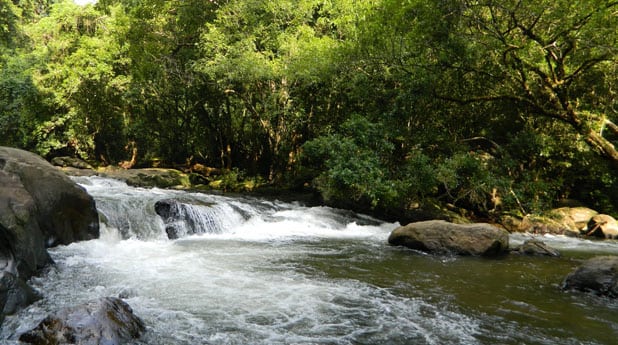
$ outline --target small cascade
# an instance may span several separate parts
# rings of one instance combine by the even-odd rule
[[[122,239],[136,238],[141,239],[155,239],[162,238],[164,226],[162,221],[156,214],[151,206],[162,196],[155,190],[130,187],[121,181],[93,176],[95,177],[73,177],[73,180],[86,189],[95,199],[99,214],[100,222],[110,229],[115,229]]]
[[[268,207],[260,202],[251,201],[241,202],[224,197],[199,193],[189,193],[181,191],[129,187],[126,183],[116,180],[96,177],[73,177],[75,181],[84,187],[95,199],[100,216],[100,221],[108,230],[117,231],[120,238],[125,239],[133,238],[142,240],[159,239],[175,239],[188,235],[204,233],[216,234],[225,232],[241,224],[249,218],[265,212]]]
[[[230,197],[210,194],[152,188],[143,188],[131,187],[121,181],[94,176],[96,177],[73,177],[75,181],[84,187],[95,199],[101,222],[112,238],[150,240],[176,239],[195,234],[222,235],[227,238],[231,237],[248,240],[270,240],[278,238],[317,237],[372,237],[374,232],[381,233],[381,222],[366,216],[358,215],[349,211],[333,209],[328,207],[305,207],[298,204],[245,197]],[[110,234],[117,231],[118,235]]]
[[[165,231],[169,239],[174,239],[193,234],[208,233],[214,234],[223,232],[245,221],[245,217],[232,206],[226,203],[202,204],[196,204],[196,200],[187,201],[172,199],[164,199],[156,202],[154,207],[156,212],[162,219],[165,225]]]

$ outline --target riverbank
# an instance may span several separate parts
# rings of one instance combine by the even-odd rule
[[[496,212],[491,218],[479,218],[467,210],[430,200],[407,207],[387,209],[372,209],[358,204],[342,202],[329,202],[323,199],[319,193],[308,185],[302,187],[270,184],[259,178],[248,177],[235,170],[225,171],[211,168],[189,169],[182,170],[165,168],[124,169],[118,167],[110,166],[96,169],[78,161],[69,166],[60,167],[66,174],[74,176],[98,176],[112,178],[125,182],[130,186],[204,192],[229,195],[249,195],[285,201],[294,201],[313,206],[324,205],[369,215],[385,221],[407,224],[413,222],[431,220],[443,220],[454,223],[463,224],[479,222],[486,222],[503,228],[512,233],[516,232],[542,234],[553,234],[587,238],[618,238],[618,224],[610,215],[600,215],[594,210],[584,207],[563,207],[536,214],[517,214]],[[595,217],[600,218],[594,221]]]

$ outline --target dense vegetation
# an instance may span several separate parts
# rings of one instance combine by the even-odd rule
[[[493,217],[503,212],[527,213],[555,206],[563,199],[574,199],[596,209],[615,214],[618,210],[618,153],[613,144],[618,138],[618,11],[618,1],[582,0],[438,0],[330,0],[101,0],[95,5],[79,6],[68,0],[0,0],[0,144],[26,148],[47,157],[73,155],[98,165],[176,166],[198,163],[245,176],[259,176],[266,182],[282,185],[314,188],[330,203],[388,215],[438,204],[465,209],[478,217]]]

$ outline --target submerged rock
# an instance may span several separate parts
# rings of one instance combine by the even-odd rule
[[[434,253],[452,253],[460,255],[494,256],[505,253],[508,249],[509,243],[509,236],[506,230],[485,223],[467,224],[456,224],[444,221],[434,220],[412,223],[395,229],[390,235],[388,239],[389,244],[405,246],[409,248]]]
[[[25,343],[34,344],[69,344],[92,345],[118,345],[130,340],[139,338],[145,330],[144,322],[135,315],[128,304],[117,298],[106,297],[77,306],[64,309],[54,314],[48,316],[40,322],[38,326],[20,336],[19,340]]]
[[[548,246],[543,242],[537,239],[528,239],[524,243],[513,250],[512,253],[527,255],[538,256],[546,256],[559,257],[560,253],[556,250]]]
[[[563,290],[577,290],[587,292],[592,292],[596,294],[614,298],[618,298],[618,256],[603,256],[593,258],[586,261],[566,277],[562,284]]]

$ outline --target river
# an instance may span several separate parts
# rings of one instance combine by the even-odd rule
[[[56,264],[30,283],[46,297],[13,317],[7,317],[0,332],[0,343],[15,344],[17,335],[33,327],[47,314],[59,308],[106,296],[122,296],[145,322],[148,330],[136,344],[166,345],[223,344],[422,344],[616,344],[618,337],[618,301],[586,294],[560,291],[560,282],[585,259],[600,254],[618,255],[618,243],[581,240],[557,236],[545,236],[541,240],[562,252],[561,258],[543,258],[512,255],[497,259],[469,257],[434,256],[387,244],[387,236],[398,224],[388,223],[346,211],[250,197],[235,197],[159,189],[132,188],[119,181],[96,177],[75,177],[75,181],[84,186],[95,199],[102,219],[101,239],[52,248],[49,252]],[[154,211],[155,202],[164,199],[181,200],[195,204],[196,223],[205,233],[168,240],[162,219]],[[511,245],[523,242],[529,235],[511,235]]]

